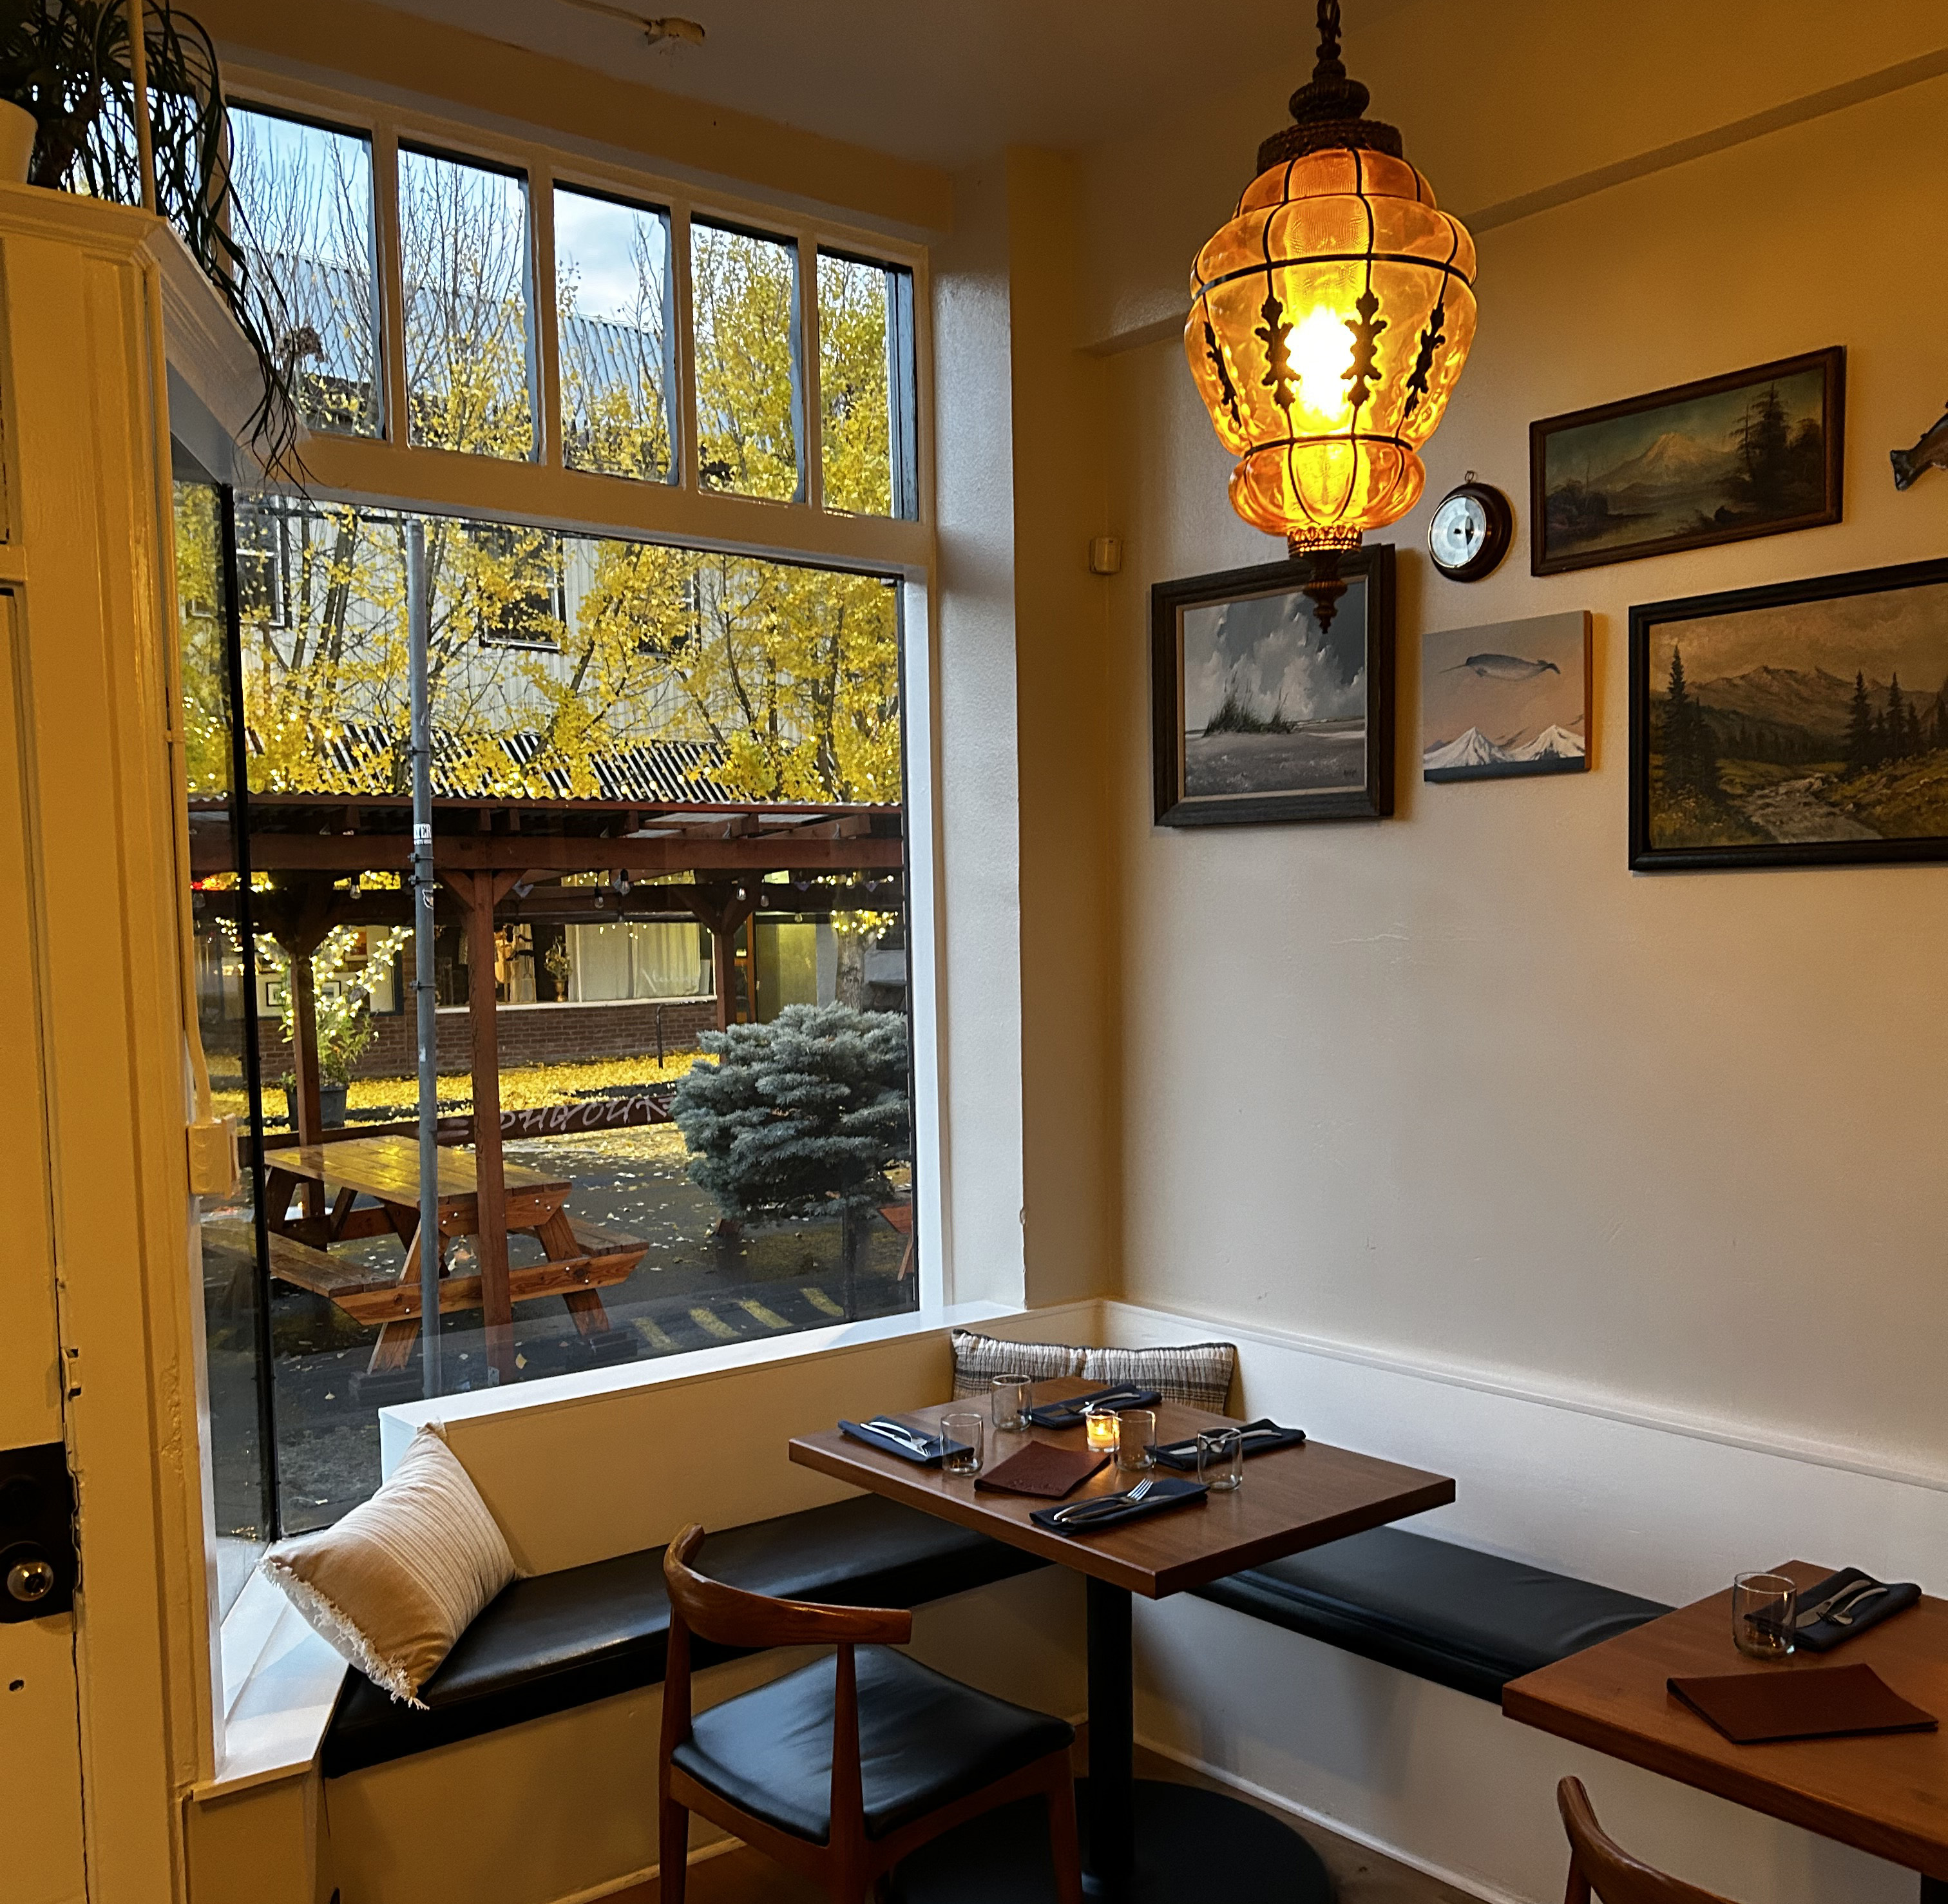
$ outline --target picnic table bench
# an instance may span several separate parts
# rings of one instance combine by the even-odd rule
[[[421,1322],[419,1149],[415,1138],[389,1135],[280,1149],[270,1154],[265,1185],[271,1275],[327,1297],[356,1322],[380,1325],[369,1368],[376,1373],[405,1367]],[[535,1236],[547,1254],[544,1261],[509,1267],[509,1295],[514,1303],[560,1295],[582,1336],[601,1335],[610,1327],[599,1291],[625,1279],[647,1250],[645,1242],[569,1218],[564,1207],[572,1188],[571,1181],[510,1163],[504,1165],[507,1231]],[[437,1158],[438,1227],[442,1239],[478,1234],[479,1190],[471,1153],[442,1147]],[[392,1235],[405,1246],[405,1261],[396,1275],[383,1275],[330,1254],[330,1244]],[[452,1274],[442,1259],[439,1307],[444,1312],[481,1307],[482,1281],[478,1274]],[[293,1197],[306,1182],[336,1189],[328,1211],[316,1217],[292,1213]],[[206,1232],[247,1227],[210,1223]],[[218,1238],[219,1247],[235,1247],[235,1238]]]

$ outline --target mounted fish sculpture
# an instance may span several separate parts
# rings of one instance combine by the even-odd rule
[[[1891,452],[1896,490],[1905,492],[1925,470],[1931,466],[1948,468],[1948,412],[1945,413],[1909,449]]]

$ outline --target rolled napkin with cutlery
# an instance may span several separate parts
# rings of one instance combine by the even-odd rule
[[[1922,1596],[1922,1587],[1913,1583],[1884,1583],[1862,1570],[1849,1567],[1800,1592],[1794,1632],[1794,1648],[1824,1654],[1916,1603]]]
[[[1027,1410],[1026,1418],[1036,1426],[1054,1430],[1081,1426],[1084,1409],[1094,1406],[1116,1409],[1154,1407],[1162,1398],[1159,1391],[1123,1384],[1100,1389],[1064,1400],[1048,1402]]]
[[[1280,1449],[1303,1445],[1307,1438],[1304,1429],[1285,1427],[1266,1418],[1238,1426],[1245,1458]],[[1177,1441],[1152,1445],[1150,1452],[1155,1461],[1174,1469],[1194,1473],[1197,1468],[1197,1436],[1193,1435]]]
[[[1072,1536],[1095,1532],[1152,1514],[1183,1507],[1206,1498],[1209,1491],[1202,1482],[1152,1474],[1124,1493],[1095,1495],[1061,1507],[1032,1511],[1029,1520],[1047,1530]]]
[[[844,1419],[837,1424],[843,1434],[877,1449],[925,1467],[938,1465],[951,1446],[938,1433],[932,1433],[883,1415],[862,1423]],[[961,1443],[951,1444],[957,1449]]]

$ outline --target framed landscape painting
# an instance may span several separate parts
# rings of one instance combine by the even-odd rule
[[[1630,621],[1630,864],[1633,871],[1948,860],[1948,560],[1937,560],[1633,607]]]
[[[1545,775],[1586,771],[1590,713],[1590,612],[1574,611],[1426,635],[1424,641],[1422,688],[1423,779],[1431,782]]]
[[[1346,554],[1341,568],[1348,585],[1326,629],[1304,589],[1311,564],[1298,560],[1155,585],[1152,591],[1153,753],[1155,823],[1183,826],[1379,817],[1393,810],[1394,548],[1385,544]]]
[[[1531,571],[1543,575],[1839,522],[1841,517],[1844,348],[1836,346],[1531,424]]]

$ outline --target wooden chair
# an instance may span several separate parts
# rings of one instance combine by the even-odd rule
[[[1602,1831],[1580,1781],[1571,1776],[1561,1779],[1557,1789],[1559,1808],[1572,1852],[1565,1904],[1589,1904],[1593,1895],[1603,1904],[1730,1904],[1721,1896],[1664,1875],[1630,1856]]]
[[[712,1580],[690,1567],[705,1530],[693,1524],[668,1545],[663,1564],[672,1608],[659,1758],[661,1904],[684,1904],[689,1813],[696,1812],[781,1864],[822,1884],[836,1904],[860,1904],[870,1887],[882,1896],[886,1873],[922,1843],[987,1810],[1037,1794],[1045,1797],[1060,1904],[1082,1904],[1069,1724],[969,1688],[890,1648],[910,1640],[910,1611],[825,1605],[768,1598]],[[749,1650],[804,1645],[836,1647],[836,1654],[699,1713],[692,1712],[692,1637],[718,1647]]]

